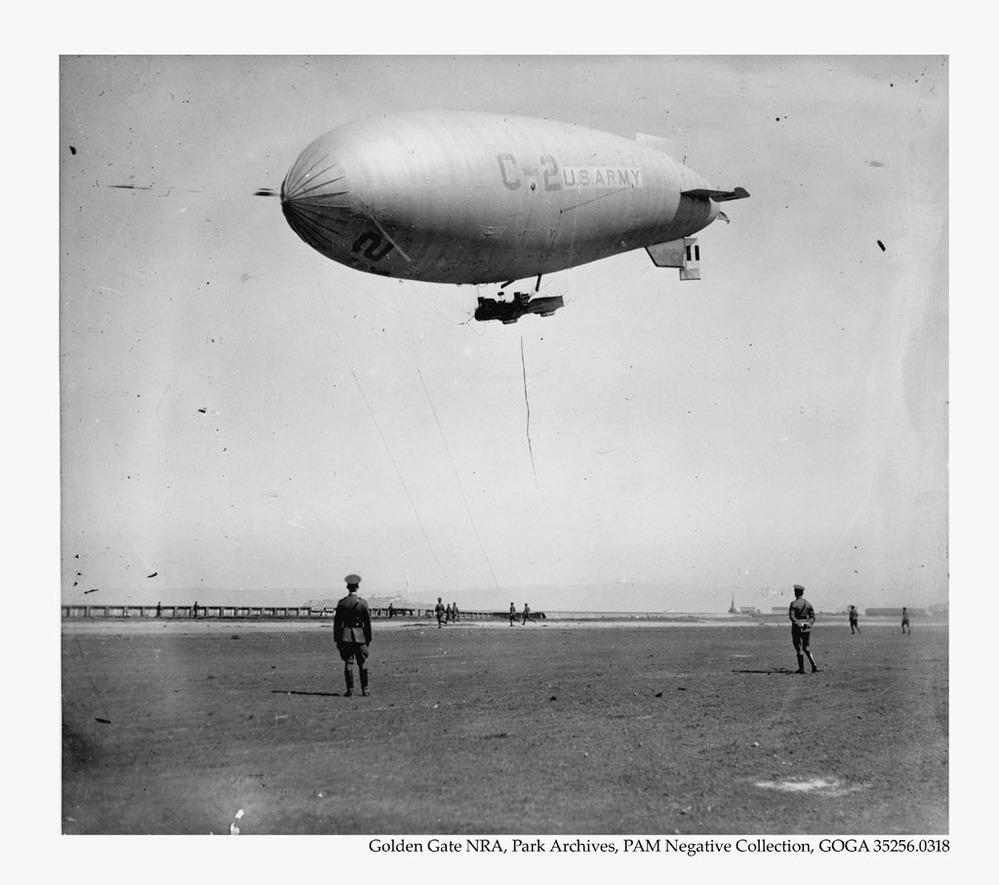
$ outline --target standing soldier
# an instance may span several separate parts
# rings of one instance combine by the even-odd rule
[[[516,617],[516,610],[515,605],[511,600],[509,611],[509,625],[512,626],[514,625]]]
[[[804,656],[808,656],[812,673],[819,672],[809,648],[810,632],[815,620],[815,614],[812,605],[803,596],[804,586],[793,584],[795,598],[789,605],[789,616],[792,626],[792,642],[796,654],[798,666],[797,673],[804,673]]]
[[[907,633],[911,635],[911,629],[909,621],[909,617],[907,607],[903,606],[902,611],[902,623],[901,625],[902,633]]]
[[[435,607],[435,613],[439,630],[446,622],[445,618],[446,614],[446,609],[442,601],[441,597],[438,597],[437,603]]]
[[[457,604],[453,602],[452,607],[452,616],[454,621],[457,622],[459,619],[459,610]]]
[[[368,675],[366,662],[372,635],[368,602],[357,594],[361,578],[357,575],[351,574],[345,577],[348,594],[337,602],[334,617],[334,640],[344,664],[344,675],[346,686],[345,696],[350,697],[353,693],[353,662],[356,660],[359,669],[361,693],[367,698]]]
[[[848,614],[851,631],[851,636],[855,632],[858,634],[862,633],[860,632],[858,620],[859,616],[856,606],[850,604]]]

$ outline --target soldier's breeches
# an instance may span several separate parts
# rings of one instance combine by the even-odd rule
[[[366,662],[369,652],[369,648],[367,644],[353,643],[340,643],[337,647],[342,660],[343,660],[348,667],[355,659],[358,665],[363,670],[366,666]]]
[[[807,652],[809,646],[810,632],[799,630],[792,626],[792,643],[796,653]]]

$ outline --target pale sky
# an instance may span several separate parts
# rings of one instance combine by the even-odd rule
[[[504,607],[531,589],[531,607],[709,611],[787,603],[792,583],[804,583],[817,607],[932,604],[948,597],[948,63],[946,57],[436,57],[62,57],[59,82],[62,602],[191,602],[293,602],[341,592],[343,574],[359,572],[366,594]],[[545,277],[541,294],[564,294],[566,307],[552,318],[527,316],[514,326],[470,321],[477,289],[382,279],[331,262],[309,248],[286,226],[277,201],[252,196],[258,187],[276,188],[302,149],[317,136],[353,118],[413,109],[468,109],[553,118],[633,137],[637,131],[672,138],[678,157],[720,187],[745,186],[752,198],[724,206],[731,219],[700,232],[702,280],[686,283],[639,251]]]

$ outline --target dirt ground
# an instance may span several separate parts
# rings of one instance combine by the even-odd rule
[[[243,834],[946,834],[948,830],[948,637],[946,625],[916,625],[912,636],[868,621],[856,637],[843,625],[817,626],[812,641],[821,672],[797,676],[788,628],[782,624],[695,625],[540,623],[523,626],[376,622],[370,661],[372,697],[346,697],[329,624],[66,621],[62,630],[63,764],[62,831],[67,834],[218,834],[235,824]]]

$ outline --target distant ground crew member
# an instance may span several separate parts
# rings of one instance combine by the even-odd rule
[[[446,609],[439,596],[435,608],[435,613],[439,630],[446,622]]]
[[[353,664],[356,660],[359,670],[361,694],[368,697],[368,680],[367,661],[372,634],[368,602],[357,594],[361,578],[354,573],[345,577],[348,594],[337,602],[334,617],[334,640],[344,665],[344,675],[346,686],[345,696],[350,697],[353,693]]]
[[[459,611],[458,607],[456,603],[452,603],[452,616],[454,621],[457,622],[459,619]]]
[[[197,618],[198,615],[199,605],[197,601],[195,601],[193,608],[193,618]]]
[[[530,609],[529,605],[525,602],[523,613],[522,625],[527,624],[530,620]]]
[[[793,587],[796,598],[789,605],[789,616],[792,626],[792,642],[796,653],[798,668],[796,673],[804,673],[804,656],[807,656],[813,673],[818,672],[816,663],[809,649],[810,633],[815,620],[815,614],[812,605],[803,596],[804,590],[803,586],[795,584]]]
[[[453,612],[451,604],[447,604],[445,608],[445,623],[448,623],[453,620]]]
[[[511,600],[509,611],[509,625],[512,626],[514,625],[516,617],[516,610],[515,605]]]
[[[394,616],[394,607],[392,602],[390,602],[388,606],[388,617],[391,618]]]
[[[909,633],[911,636],[911,627],[910,625],[908,611],[906,607],[902,607],[902,619],[901,628],[903,633]]]
[[[161,617],[162,607],[160,602],[158,602],[156,606],[156,616],[157,618]]]
[[[858,621],[859,615],[856,606],[850,605],[848,612],[849,622],[852,635],[855,631],[858,635],[861,633]]]

